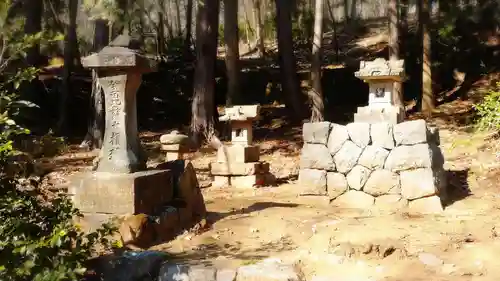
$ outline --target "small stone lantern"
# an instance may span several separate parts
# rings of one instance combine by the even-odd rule
[[[165,152],[166,156],[165,161],[168,162],[178,160],[184,160],[184,153],[187,153],[189,150],[189,144],[190,140],[188,136],[179,133],[179,132],[175,130],[170,133],[162,135],[160,138],[161,150]]]
[[[231,145],[227,146],[222,146],[217,152],[217,161],[210,165],[211,174],[214,178],[213,185],[220,187],[226,186],[245,187],[250,187],[263,185],[271,179],[269,175],[269,164],[259,161],[260,155],[260,151],[259,146],[252,145],[253,139],[252,122],[258,118],[260,107],[257,105],[249,106],[237,106],[226,108],[224,115],[219,118],[220,121],[229,122],[231,127]]]
[[[394,82],[401,82],[405,80],[404,60],[391,60],[387,61],[382,58],[378,58],[373,61],[361,61],[359,71],[355,72],[355,76],[360,79],[369,84],[369,99],[368,106],[358,107],[358,111],[354,116],[354,122],[364,122],[368,123],[387,122],[395,124],[403,121],[404,115],[403,109],[399,107],[395,104],[397,94],[394,88]]]

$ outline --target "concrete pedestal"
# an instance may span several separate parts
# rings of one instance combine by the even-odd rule
[[[172,200],[173,194],[173,185],[171,172],[168,170],[151,170],[125,174],[93,172],[77,175],[72,181],[69,192],[72,196],[75,207],[84,213],[125,214],[136,214],[140,213],[151,214],[160,209],[165,204]]]

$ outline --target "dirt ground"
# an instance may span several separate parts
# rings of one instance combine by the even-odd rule
[[[152,247],[172,254],[172,258],[194,263],[204,263],[222,267],[234,267],[272,257],[295,263],[309,280],[316,275],[325,276],[330,280],[459,280],[500,280],[500,268],[496,257],[500,251],[500,199],[498,194],[500,175],[500,142],[497,136],[486,133],[470,133],[467,128],[450,122],[469,108],[471,104],[457,105],[442,106],[431,122],[440,128],[441,146],[446,160],[445,167],[448,171],[449,191],[452,195],[443,214],[435,216],[413,216],[403,213],[373,213],[365,211],[333,208],[321,197],[299,197],[294,194],[301,143],[290,141],[265,139],[259,142],[263,151],[261,159],[270,162],[272,172],[278,179],[278,185],[256,189],[216,189],[209,186],[208,163],[216,157],[213,151],[200,151],[190,156],[196,168],[209,214],[208,221],[213,223],[211,229],[198,235],[187,232],[168,243]],[[61,168],[47,177],[52,185],[65,184],[68,175],[83,169],[89,169],[93,153],[73,151],[54,160]],[[153,135],[145,135],[143,139],[154,163],[161,160]]]

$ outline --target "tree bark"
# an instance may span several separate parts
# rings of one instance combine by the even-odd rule
[[[226,105],[228,106],[241,103],[239,92],[239,54],[238,9],[238,0],[224,0],[224,33],[226,57],[225,59],[226,65],[226,70],[228,81],[228,86],[226,100]]]
[[[184,43],[184,56],[186,57],[190,56],[191,52],[190,48],[191,48],[192,27],[192,23],[193,5],[193,0],[187,0],[186,9],[186,28],[185,26],[186,31]]]
[[[263,33],[264,28],[262,20],[261,4],[260,0],[253,0],[253,8],[255,17],[256,27],[257,46],[259,57],[261,57],[262,58],[265,54],[264,31]]]
[[[435,107],[435,101],[432,88],[432,78],[431,65],[432,61],[431,56],[431,42],[429,25],[430,23],[430,5],[429,0],[419,0],[422,1],[419,15],[420,17],[419,21],[420,27],[422,34],[422,96],[421,109],[426,115],[430,115]]]
[[[182,26],[181,21],[180,0],[175,0],[176,17],[176,22],[177,36],[180,37],[182,36]]]
[[[68,130],[68,110],[70,106],[71,92],[72,92],[71,81],[72,72],[74,69],[74,60],[76,51],[78,47],[77,42],[76,24],[78,8],[78,0],[69,0],[68,10],[69,14],[69,24],[67,28],[67,32],[65,37],[64,58],[64,63],[62,87],[59,109],[59,121],[57,125],[57,130],[61,136],[62,135],[66,134]]]
[[[104,136],[105,122],[105,113],[104,94],[102,89],[97,80],[97,74],[94,69],[92,72],[92,87],[89,108],[89,115],[87,129],[87,133],[80,147],[86,147],[96,149],[101,149]],[[109,44],[109,24],[107,20],[101,19],[97,19],[94,24],[94,34],[93,51],[97,52]]]
[[[388,10],[389,28],[389,60],[399,60],[400,56],[399,35],[399,28],[398,5],[398,0],[389,0]],[[394,88],[394,101],[395,105],[401,109],[402,114],[404,114],[405,110],[403,95],[403,88],[401,82],[394,82],[393,86]]]
[[[310,98],[312,102],[311,122],[319,122],[324,120],[324,100],[321,81],[322,72],[321,68],[322,58],[323,25],[323,16],[324,4],[323,0],[316,0],[315,7],[315,16],[313,37],[312,52],[311,77],[312,90],[310,93]]]
[[[25,11],[26,19],[24,28],[24,32],[30,35],[34,35],[42,31],[42,26],[43,0],[25,0],[23,4],[23,8]],[[37,66],[40,62],[40,44],[36,44],[28,49],[26,59],[28,65],[33,66]]]
[[[296,71],[296,63],[293,48],[291,13],[291,4],[289,0],[275,0],[276,8],[276,21],[280,64],[282,79],[282,86],[284,93],[287,108],[290,112],[290,116],[295,122],[303,119],[303,109],[301,105],[301,99],[298,82],[298,79]]]
[[[210,142],[215,139],[215,123],[214,116],[217,112],[214,112],[215,105],[214,101],[215,83],[215,68],[217,49],[218,26],[219,4],[219,0],[199,0],[198,7],[196,33],[196,56],[197,60],[194,78],[194,91],[192,105],[192,112],[191,129],[193,140],[197,145],[201,145],[202,140],[205,139]]]

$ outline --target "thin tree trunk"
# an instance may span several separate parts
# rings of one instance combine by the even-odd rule
[[[284,94],[287,107],[290,112],[290,117],[296,121],[303,119],[303,111],[296,70],[296,63],[293,48],[291,13],[291,3],[287,0],[275,0],[276,8],[276,21],[280,64],[282,79],[282,87],[284,91]]]
[[[42,20],[43,4],[43,0],[25,0],[23,5],[25,10],[26,20],[24,28],[24,32],[27,34],[32,35],[39,33],[42,29]],[[28,49],[26,59],[27,63],[31,66],[35,66],[39,64],[40,60],[40,44],[36,44]]]
[[[321,78],[322,74],[321,70],[322,54],[323,28],[323,13],[324,5],[323,0],[316,0],[315,7],[315,15],[312,52],[311,77],[312,91],[310,92],[312,103],[312,107],[311,122],[319,122],[324,120],[324,100],[322,91]]]
[[[166,44],[165,35],[165,27],[164,16],[165,18],[164,12],[165,8],[164,1],[162,0],[163,1],[159,1],[159,8],[160,8],[157,12],[158,19],[157,40],[157,52],[159,56],[163,58],[163,56],[165,53]]]
[[[249,53],[251,50],[252,52],[251,39],[250,41],[251,27],[251,23],[250,23],[248,15],[246,10],[246,8],[244,12],[245,24],[245,29],[246,41],[248,48]]]
[[[399,29],[398,6],[398,0],[389,0],[388,10],[389,28],[389,60],[399,60],[400,56],[399,39]],[[403,90],[401,82],[394,82],[393,86],[394,88],[394,104],[400,108],[402,113],[404,114],[405,110],[403,95]]]
[[[215,132],[214,108],[215,108],[214,98],[215,86],[215,68],[217,49],[218,26],[219,4],[219,0],[199,0],[198,7],[196,33],[196,55],[197,61],[194,78],[194,92],[192,106],[192,112],[191,129],[194,142],[200,146],[203,139],[204,138],[210,142],[216,139]]]
[[[78,0],[69,0],[68,10],[69,8],[69,23],[65,40],[64,57],[64,62],[63,81],[59,111],[59,121],[57,125],[57,130],[61,135],[67,133],[68,127],[68,110],[70,106],[71,90],[71,78],[74,65],[75,52],[78,47],[77,44],[76,23],[78,8]]]
[[[430,23],[430,5],[429,0],[421,0],[422,2],[420,14],[420,18],[419,22],[421,26],[422,36],[422,98],[421,109],[424,114],[430,115],[435,107],[435,101],[432,88],[432,78],[431,65],[432,61],[431,56],[431,42],[429,25]]]
[[[193,4],[193,0],[187,0],[186,9],[186,25],[185,27],[186,31],[184,43],[184,53],[185,57],[189,56],[191,53],[190,49],[191,47],[192,28],[192,24]]]
[[[337,25],[335,17],[333,11],[330,1],[331,0],[326,0],[326,2],[328,6],[328,11],[331,19],[333,32],[333,38],[332,38],[335,50],[335,58],[336,62],[339,62],[339,48],[337,30]]]
[[[175,0],[175,4],[176,16],[176,23],[177,35],[178,37],[182,36],[182,25],[181,21],[180,0]]]
[[[104,136],[105,119],[104,94],[102,89],[98,82],[97,73],[94,69],[92,72],[92,88],[89,107],[89,118],[86,137],[80,146],[97,149],[101,149]],[[109,36],[110,30],[108,21],[103,19],[97,19],[94,24],[94,38],[93,51],[97,52],[109,44]]]
[[[261,58],[265,55],[264,30],[263,22],[262,21],[261,4],[260,0],[253,0],[253,8],[255,17],[256,27],[257,46],[259,57],[262,57]]]
[[[238,0],[224,0],[224,33],[226,57],[226,70],[228,81],[228,87],[226,99],[226,105],[230,106],[234,104],[240,104],[241,102],[239,95],[239,58],[238,13]]]

